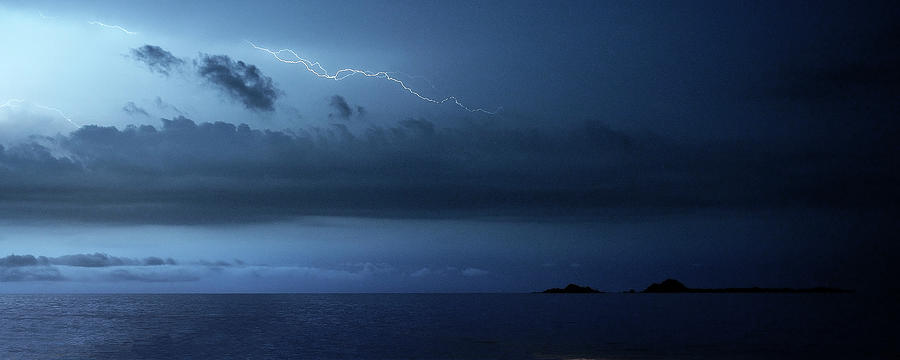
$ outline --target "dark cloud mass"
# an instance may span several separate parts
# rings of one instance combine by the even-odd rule
[[[184,65],[185,61],[176,57],[171,53],[158,46],[150,45],[144,45],[144,46],[131,50],[132,58],[145,64],[151,71],[159,73],[168,77],[172,71]]]
[[[75,254],[52,257],[28,255],[10,255],[0,258],[0,282],[51,281],[125,281],[148,282],[178,282],[200,280],[199,274],[206,270],[214,270],[223,266],[244,266],[243,262],[236,260],[234,265],[225,261],[209,262],[203,261],[190,264],[180,265],[173,258],[147,257],[142,259],[118,257],[100,253],[92,254]],[[68,269],[68,275],[63,275],[62,269]],[[71,271],[81,267],[84,271]],[[69,277],[74,272],[75,278]]]
[[[0,267],[15,267],[61,265],[65,266],[97,268],[102,267],[125,266],[146,266],[169,265],[176,265],[176,261],[170,258],[164,259],[156,257],[149,257],[142,260],[138,259],[117,257],[95,252],[94,254],[76,254],[53,257],[26,255],[11,255],[0,258]]]
[[[197,73],[211,84],[215,85],[232,98],[243,103],[246,108],[253,110],[274,111],[274,103],[282,91],[275,87],[271,78],[262,74],[256,66],[239,61],[233,61],[228,55],[215,55],[201,54],[197,64]]]
[[[661,211],[706,207],[861,206],[890,207],[897,202],[897,168],[890,165],[891,143],[871,142],[861,150],[811,153],[795,149],[761,148],[752,144],[714,143],[691,145],[674,143],[650,134],[628,135],[591,122],[575,128],[519,129],[477,125],[446,129],[422,119],[408,119],[390,127],[371,127],[355,134],[344,125],[288,131],[261,130],[222,122],[198,124],[184,117],[163,120],[162,128],[146,125],[125,128],[85,126],[69,135],[0,148],[0,214],[7,218],[69,218],[90,221],[171,223],[240,222],[310,214],[338,214],[383,216],[538,215],[545,217],[602,212]],[[863,150],[868,162],[858,162]]]
[[[68,280],[56,266],[64,266],[88,268],[104,268],[108,267],[139,266],[176,265],[175,261],[170,258],[165,260],[154,257],[150,257],[143,260],[110,256],[106,254],[95,253],[93,254],[77,254],[54,257],[27,255],[10,255],[0,258],[0,282],[39,281],[61,281]],[[122,280],[153,281],[160,281],[155,279],[145,280],[136,278]],[[115,270],[127,272],[129,270]]]
[[[351,107],[343,97],[339,95],[334,95],[330,98],[329,105],[337,111],[337,116],[343,119],[348,119],[352,115],[353,111]]]

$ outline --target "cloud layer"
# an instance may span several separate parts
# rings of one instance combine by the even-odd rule
[[[0,148],[0,215],[9,218],[65,218],[93,221],[169,223],[242,222],[313,214],[415,217],[450,216],[517,215],[549,217],[585,214],[683,210],[702,207],[864,206],[890,207],[898,197],[893,185],[897,173],[891,167],[873,167],[859,172],[858,153],[809,153],[801,151],[761,149],[745,144],[715,143],[696,145],[677,144],[652,135],[628,135],[591,122],[575,128],[543,129],[517,129],[476,125],[442,129],[428,120],[408,119],[389,127],[372,127],[353,133],[344,125],[288,131],[263,130],[221,122],[198,124],[184,117],[162,120],[162,126],[129,126],[125,128],[86,126],[70,134]],[[870,162],[883,162],[885,154],[869,148]]]
[[[53,257],[26,255],[10,255],[0,258],[0,282],[141,282],[145,283],[184,282],[209,280],[220,281],[223,276],[233,279],[273,279],[306,281],[345,282],[357,282],[389,278],[398,279],[409,279],[408,274],[388,264],[367,262],[337,264],[329,266],[281,265],[248,264],[236,259],[232,261],[209,261],[177,262],[170,258],[148,257],[141,259],[118,257],[100,253],[88,254],[76,254]],[[454,276],[458,279],[487,275],[489,271],[473,268],[458,269],[453,266],[436,272],[445,276]],[[412,274],[412,278],[422,277],[417,273]]]
[[[352,115],[353,111],[352,109],[345,99],[345,98],[339,95],[333,95],[330,99],[329,105],[337,111],[337,117],[344,119],[348,119]]]
[[[137,275],[133,274],[133,268],[150,266],[177,265],[172,258],[163,259],[158,257],[150,257],[139,259],[116,257],[100,253],[93,254],[76,254],[53,257],[26,255],[10,255],[0,258],[0,282],[27,281],[59,281],[70,280],[60,272],[59,266],[82,268],[108,268],[113,267],[130,269],[117,269],[111,272],[105,273],[111,279],[150,281],[158,278],[161,282],[162,277],[158,276],[147,279],[141,278],[140,274],[148,272],[138,271]]]

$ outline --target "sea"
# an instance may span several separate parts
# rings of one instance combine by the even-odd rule
[[[900,351],[895,300],[855,293],[851,294],[144,294],[0,295],[0,359],[781,359],[867,359],[898,358]]]

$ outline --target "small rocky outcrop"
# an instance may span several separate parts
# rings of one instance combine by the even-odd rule
[[[667,279],[660,283],[653,283],[642,292],[649,293],[663,293],[684,292],[688,292],[691,290],[683,284],[677,280],[673,279]]]
[[[575,284],[569,284],[564,288],[553,288],[545,290],[541,293],[603,293],[600,291],[592,288],[588,286],[583,287]]]
[[[763,288],[759,287],[743,288],[689,288],[677,280],[672,279],[668,279],[660,283],[654,283],[641,292],[646,293],[848,293],[854,291],[845,289],[825,287],[805,288],[798,289],[792,288]]]

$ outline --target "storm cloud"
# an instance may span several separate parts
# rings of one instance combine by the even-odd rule
[[[595,214],[626,214],[717,207],[735,208],[801,206],[855,207],[860,206],[890,207],[898,197],[892,185],[897,179],[895,168],[871,168],[860,172],[855,153],[811,153],[795,149],[776,149],[729,143],[682,144],[649,134],[626,134],[592,122],[577,127],[543,130],[482,125],[442,128],[425,119],[407,119],[388,127],[374,126],[355,132],[342,125],[281,131],[263,130],[221,122],[199,124],[184,117],[162,120],[162,126],[84,127],[67,135],[0,148],[0,214],[7,218],[52,217],[93,221],[170,223],[245,222],[304,215],[350,215],[404,217],[511,215],[550,217]],[[871,162],[886,161],[888,143],[866,149]]]
[[[136,60],[146,65],[152,71],[167,76],[169,76],[172,71],[176,70],[181,66],[185,64],[185,61],[175,56],[168,51],[158,46],[150,45],[145,45],[131,50],[131,56]]]
[[[10,255],[0,258],[0,282],[45,282],[49,281],[110,282],[132,282],[155,283],[200,281],[206,279],[219,279],[223,276],[230,277],[250,277],[258,280],[265,278],[312,279],[348,281],[356,281],[370,279],[377,276],[398,275],[397,269],[388,264],[367,262],[336,264],[327,267],[291,265],[252,265],[236,259],[232,262],[224,261],[199,261],[180,263],[170,258],[148,257],[142,260],[131,258],[117,257],[99,253],[93,254],[76,254],[53,257],[26,255]]]
[[[173,258],[147,257],[142,259],[121,257],[100,253],[91,254],[73,254],[54,257],[27,255],[10,255],[0,258],[0,282],[57,281],[124,281],[147,282],[171,282],[194,281],[200,279],[200,275],[212,271],[213,267],[201,262],[180,265]]]
[[[337,116],[343,119],[348,119],[352,115],[353,111],[352,109],[345,99],[345,98],[339,95],[334,95],[330,98],[329,105],[337,111]]]
[[[241,103],[248,109],[256,111],[273,111],[275,102],[283,92],[277,88],[271,78],[263,74],[259,68],[254,65],[233,60],[227,55],[213,55],[201,53],[197,59],[193,60],[194,73],[209,84],[222,92],[231,99]],[[150,45],[146,45],[131,50],[131,57],[147,66],[151,71],[168,76],[175,70],[180,70],[187,62],[158,46]],[[162,110],[173,110],[179,114],[184,114],[176,108],[163,102],[161,98],[156,97],[156,105]],[[122,109],[131,115],[138,114],[147,114],[130,102]]]
[[[0,282],[49,281],[65,281],[70,279],[62,274],[58,266],[81,268],[92,268],[97,269],[115,267],[139,267],[163,265],[176,265],[175,261],[170,258],[165,260],[155,257],[150,257],[143,259],[122,258],[100,253],[92,254],[76,254],[53,257],[26,255],[10,255],[0,258]],[[113,275],[123,271],[129,274],[129,270],[114,270]],[[128,280],[142,280],[137,278]]]
[[[217,87],[234,100],[239,101],[248,109],[262,111],[274,111],[274,101],[280,96],[281,92],[274,84],[271,78],[264,75],[256,66],[239,61],[235,61],[226,55],[215,55],[201,54],[197,64],[197,73],[211,84]]]
[[[10,255],[0,258],[0,267],[17,267],[57,265],[79,267],[90,267],[94,268],[120,266],[146,266],[169,265],[176,265],[176,261],[170,258],[164,259],[156,257],[149,257],[142,259],[127,258],[111,256],[107,254],[99,253],[91,254],[75,254],[52,257],[28,255]]]

